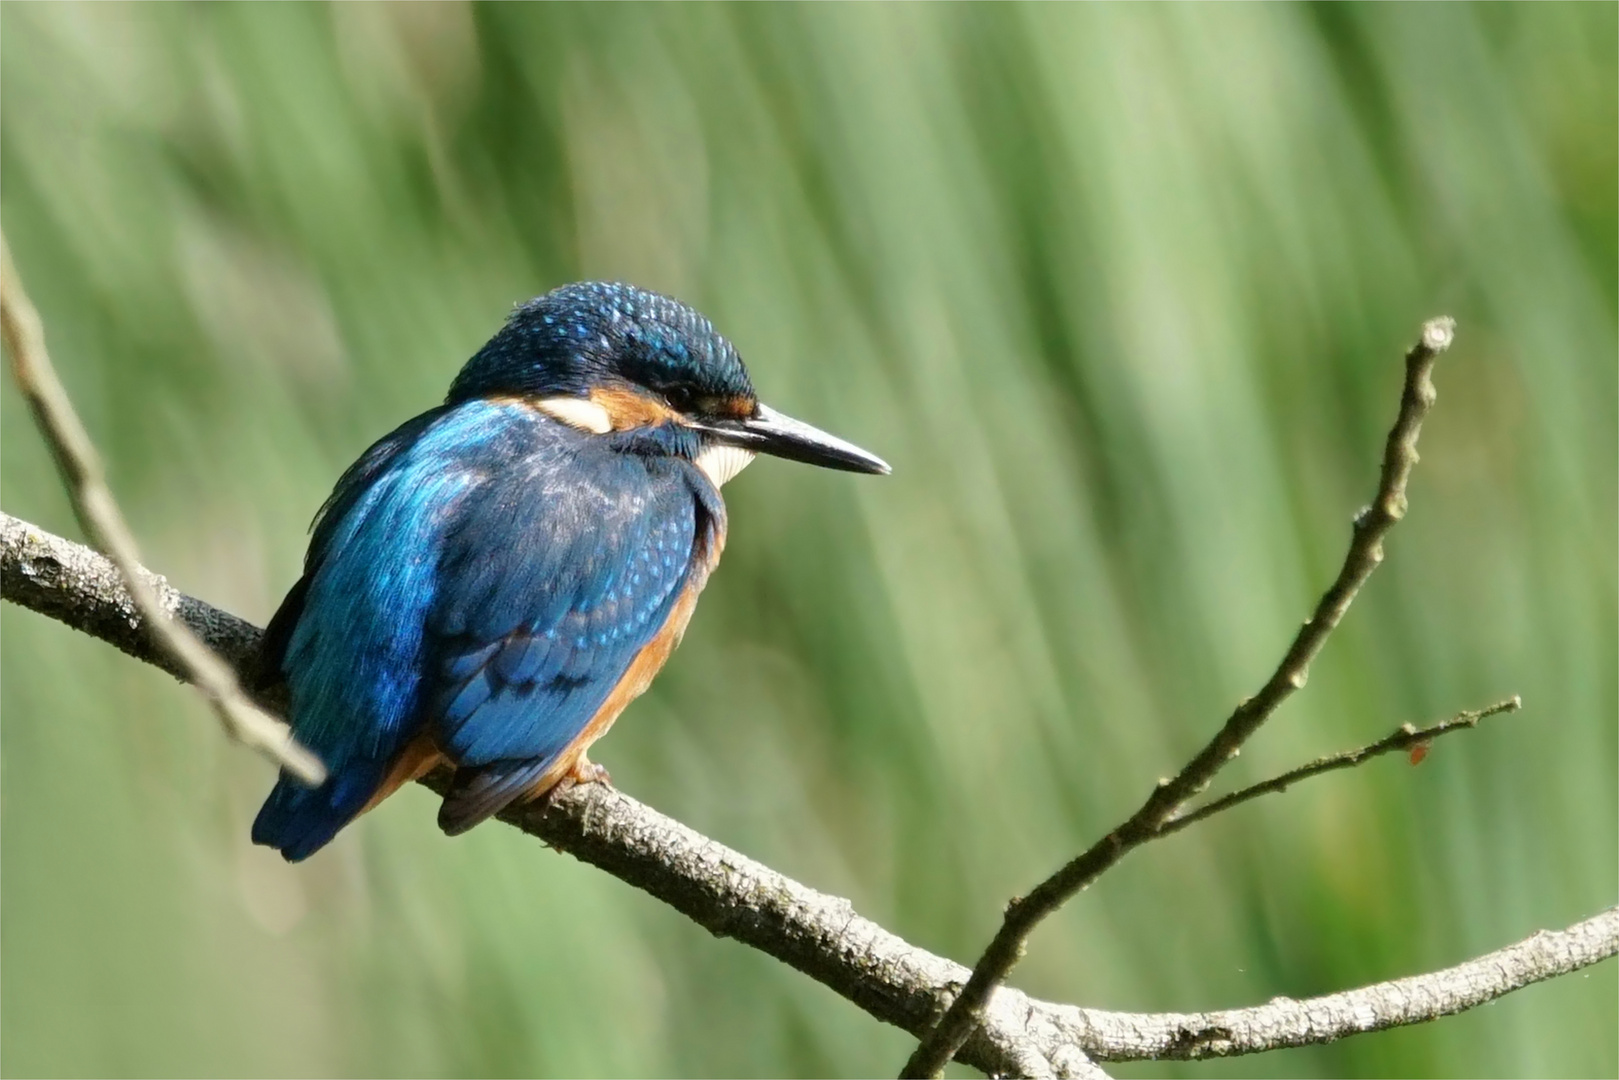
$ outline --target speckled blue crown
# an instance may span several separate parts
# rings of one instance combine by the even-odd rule
[[[505,326],[462,367],[447,396],[450,403],[496,395],[583,395],[593,387],[617,381],[661,392],[678,385],[719,397],[755,397],[747,371],[735,349],[704,316],[679,301],[622,283],[583,282],[563,286],[516,307]]]

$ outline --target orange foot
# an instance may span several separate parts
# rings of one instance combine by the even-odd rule
[[[590,761],[584,754],[580,754],[571,768],[564,776],[562,783],[568,786],[595,783],[611,786],[610,775],[605,767]]]

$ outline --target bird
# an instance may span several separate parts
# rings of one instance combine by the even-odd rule
[[[266,629],[259,657],[260,689],[279,688],[294,737],[324,761],[328,778],[315,788],[283,770],[255,819],[250,837],[295,863],[314,854],[348,824],[406,783],[445,763],[455,770],[437,817],[443,832],[457,836],[509,806],[569,785],[607,779],[585,752],[648,686],[676,647],[726,543],[728,518],[720,489],[759,453],[859,474],[890,473],[883,459],[760,403],[738,351],[701,314],[677,300],[621,283],[585,282],[562,286],[514,308],[502,327],[458,372],[443,403],[409,420],[373,444],[344,472],[316,517],[303,570]]]

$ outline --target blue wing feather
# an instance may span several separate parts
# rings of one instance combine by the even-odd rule
[[[255,822],[253,837],[298,860],[322,846],[370,800],[404,746],[425,730],[452,761],[470,769],[477,797],[456,811],[464,828],[512,800],[584,729],[639,652],[663,625],[724,524],[718,494],[688,461],[627,452],[510,402],[471,401],[419,417],[377,444],[345,474],[316,524],[305,575],[272,625],[266,660],[286,675],[294,733],[326,762],[333,778],[312,791],[283,776]]]
[[[368,802],[394,759],[416,731],[425,616],[436,590],[436,554],[461,502],[482,481],[490,467],[501,467],[522,454],[521,425],[530,412],[520,406],[474,402],[415,418],[376,444],[343,476],[316,522],[304,578],[288,597],[295,611],[279,613],[267,645],[287,684],[294,734],[326,763],[331,778],[321,788],[307,789],[283,775],[254,822],[253,839],[280,849],[291,860],[305,857],[324,844]]]
[[[711,512],[678,462],[641,458],[583,442],[563,462],[544,457],[491,481],[471,499],[446,543],[445,574],[427,626],[434,658],[435,733],[441,746],[464,766],[486,766],[498,761],[547,761],[566,748],[594,716],[638,653],[663,626],[691,575],[700,570],[699,550],[710,541]]]

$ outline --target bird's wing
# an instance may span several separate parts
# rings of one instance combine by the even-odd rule
[[[303,614],[312,580],[331,554],[335,534],[342,528],[355,504],[367,494],[374,482],[396,462],[446,410],[440,407],[411,419],[373,444],[341,476],[311,523],[311,541],[305,559],[304,573],[288,593],[267,627],[261,644],[255,683],[259,689],[267,689],[286,678],[283,668],[293,632]]]
[[[447,804],[440,822],[453,831],[468,827],[523,793],[584,731],[642,651],[661,632],[686,589],[701,587],[724,515],[716,497],[682,463],[615,452],[581,441],[559,453],[542,453],[480,487],[463,504],[439,562],[437,594],[427,624],[429,663],[422,704],[439,747],[463,769],[463,790]]]
[[[436,591],[437,567],[445,537],[470,493],[529,452],[535,414],[519,405],[473,402],[419,416],[378,442],[342,477],[316,524],[304,576],[291,592],[266,635],[264,667],[286,681],[293,733],[327,765],[329,780],[312,790],[284,775],[255,820],[253,840],[279,848],[290,859],[303,858],[321,846],[367,804],[393,762],[420,728],[419,701],[425,621]]]

